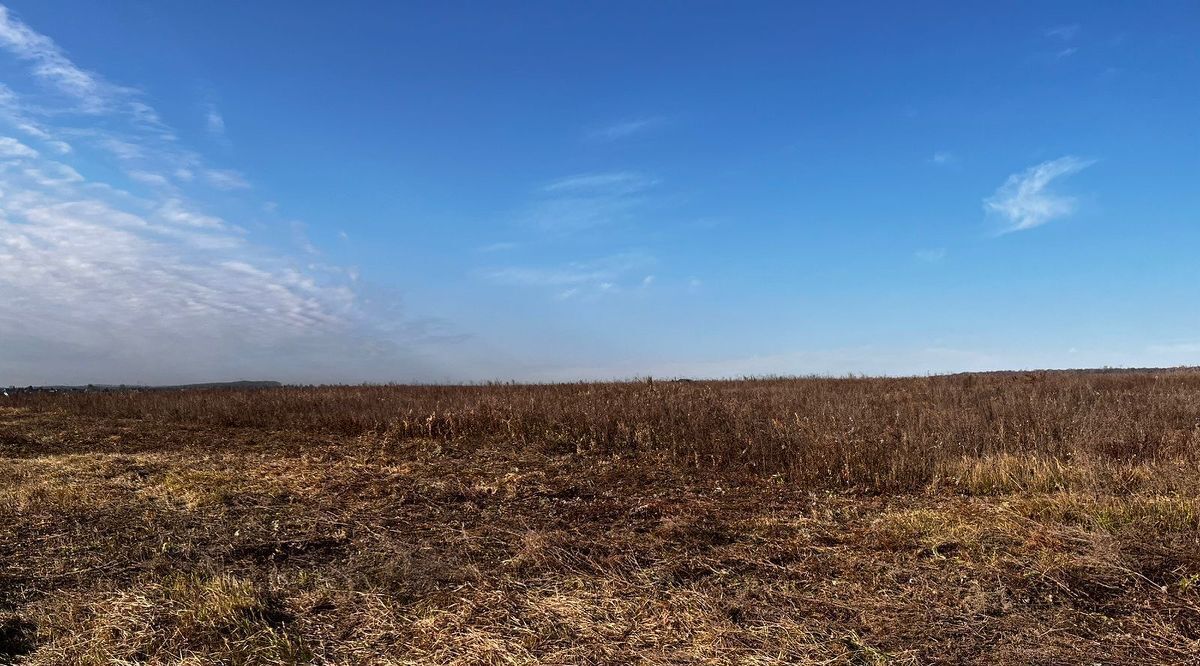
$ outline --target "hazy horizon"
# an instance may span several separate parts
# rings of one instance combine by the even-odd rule
[[[141,388],[162,389],[212,386],[261,385],[312,387],[367,386],[468,386],[511,385],[545,385],[601,383],[641,383],[650,380],[657,382],[726,381],[759,381],[825,379],[911,379],[945,377],[967,374],[985,375],[996,374],[1077,373],[1113,373],[1157,371],[1170,372],[1197,370],[1198,366],[1179,365],[1175,366],[1139,367],[1134,366],[1013,368],[902,374],[830,373],[734,375],[715,376],[649,375],[598,377],[580,377],[572,379],[526,380],[500,378],[467,380],[328,382],[289,382],[260,377],[256,378],[216,379],[173,384],[90,382],[74,382],[50,384],[5,384],[1,388],[102,388]]]

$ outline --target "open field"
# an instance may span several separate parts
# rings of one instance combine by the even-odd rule
[[[352,387],[12,395],[0,400],[0,659],[33,664],[168,663],[601,663],[1024,664],[1200,663],[1200,371],[1017,373],[906,379],[822,379],[461,387]]]

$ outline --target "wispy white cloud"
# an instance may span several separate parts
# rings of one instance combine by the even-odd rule
[[[40,154],[35,150],[24,144],[18,140],[10,137],[0,137],[0,158],[12,159],[15,158],[35,158]]]
[[[1079,34],[1081,27],[1078,23],[1074,23],[1051,27],[1044,31],[1045,36],[1058,39],[1065,41],[1071,41]]]
[[[19,120],[14,123],[19,130],[30,136],[43,140],[49,140],[53,137],[46,130],[29,121]],[[9,110],[15,109],[15,103],[9,106]],[[5,91],[11,95],[11,90]]]
[[[0,47],[19,59],[31,63],[30,74],[51,92],[71,101],[74,106],[58,109],[59,112],[77,112],[88,114],[121,113],[138,129],[151,133],[166,141],[173,141],[177,138],[161,119],[157,111],[140,99],[140,92],[135,89],[114,84],[97,74],[78,67],[55,42],[48,37],[36,32],[0,4]],[[34,132],[44,131],[35,124],[26,122],[26,128]],[[69,144],[58,142],[60,152],[70,152],[62,149]]]
[[[147,154],[145,147],[132,142],[112,137],[103,137],[98,142],[98,146],[117,158],[127,162],[133,162],[141,160],[145,158]]]
[[[489,253],[503,252],[515,249],[520,246],[518,243],[509,241],[502,241],[498,242],[492,243],[476,248],[478,252]]]
[[[191,210],[178,199],[167,199],[158,207],[157,212],[159,217],[169,223],[180,226],[207,229],[226,229],[228,225],[221,218]]]
[[[637,172],[617,171],[574,175],[559,179],[544,185],[537,200],[525,210],[522,216],[526,224],[545,230],[563,233],[584,230],[630,219],[638,207],[644,204],[649,193],[658,183],[657,179]]]
[[[1071,57],[1079,51],[1079,47],[1073,44],[1081,31],[1081,26],[1077,23],[1072,23],[1049,28],[1043,31],[1045,37],[1058,43],[1062,47],[1045,54],[1053,59],[1059,60]]]
[[[631,274],[638,273],[655,264],[655,258],[643,252],[631,251],[606,256],[591,260],[573,262],[551,266],[510,266],[483,271],[483,276],[489,280],[501,284],[525,287],[553,288],[558,289],[558,299],[566,298],[587,293],[613,292],[622,282],[629,284]]]
[[[82,110],[89,112],[99,112],[107,106],[112,95],[120,90],[96,76],[77,67],[51,39],[36,32],[12,14],[6,7],[0,6],[0,46],[19,58],[31,62],[33,75],[62,93],[76,99],[82,106]]]
[[[662,126],[667,122],[663,117],[645,117],[620,122],[588,131],[585,137],[590,140],[608,142],[619,140],[643,133]]]
[[[315,246],[309,237],[307,230],[307,226],[302,221],[294,220],[289,223],[294,244],[303,251],[310,255],[317,255],[321,254],[320,250]]]
[[[606,196],[632,193],[643,191],[657,184],[657,180],[637,172],[621,171],[613,172],[580,174],[562,178],[551,182],[543,187],[544,192],[557,193],[577,193]]]
[[[160,174],[135,169],[127,172],[128,176],[135,181],[143,184],[161,188],[167,188],[171,186],[169,179]]]
[[[216,139],[221,140],[225,140],[225,122],[223,117],[214,104],[207,104],[205,115],[205,128],[209,135]]]
[[[1071,156],[1067,156],[1036,165],[1019,173],[1011,175],[995,193],[984,201],[985,210],[1001,218],[1004,224],[1001,233],[1030,229],[1075,212],[1077,205],[1076,198],[1055,194],[1048,189],[1055,180],[1080,172],[1095,162]]]
[[[20,96],[7,85],[0,83],[0,118],[7,118],[14,128],[25,135],[41,141],[57,153],[66,154],[72,152],[72,147],[65,142],[55,138],[40,121],[33,118],[23,109]]]
[[[950,166],[958,163],[958,157],[952,152],[944,150],[940,150],[934,152],[929,161],[933,164],[941,166]]]
[[[39,140],[32,146],[62,155],[70,154],[81,144],[100,149],[126,163],[125,170],[175,176],[178,181],[191,181],[194,174],[201,174],[211,186],[228,190],[248,188],[247,180],[234,170],[208,168],[198,154],[180,145],[176,134],[136,88],[112,83],[100,74],[77,66],[52,39],[36,31],[0,5],[0,51],[5,51],[30,65],[29,76],[45,94],[18,94],[6,85],[0,84],[0,119],[6,119],[20,131]],[[224,120],[214,105],[206,107],[206,128],[224,136]]]
[[[47,160],[36,166],[31,166],[24,169],[22,173],[34,183],[45,188],[60,188],[67,185],[83,182],[85,178],[73,168],[68,165]]]
[[[149,105],[137,99],[131,99],[124,102],[124,108],[132,117],[134,126],[156,135],[161,139],[170,142],[178,140],[175,133],[161,118],[156,110]]]
[[[936,263],[941,261],[945,258],[947,253],[945,248],[928,248],[918,250],[914,253],[914,257],[918,260],[925,263]]]
[[[55,139],[46,129],[31,121],[21,119],[18,114],[9,113],[14,117],[14,124],[17,129],[28,135],[40,140],[57,153],[61,155],[65,155],[71,153],[73,149],[71,145],[64,141]],[[10,108],[10,112],[15,110]]]
[[[233,170],[225,169],[208,169],[204,171],[204,177],[210,185],[219,189],[229,191],[251,188],[250,184],[241,173]]]

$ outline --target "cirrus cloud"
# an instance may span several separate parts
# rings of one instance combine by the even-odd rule
[[[183,146],[155,109],[138,99],[138,93],[75,65],[51,38],[36,32],[0,5],[0,51],[27,65],[23,91],[0,84],[0,305],[0,384],[107,383],[173,383],[256,377],[295,381],[427,378],[447,376],[411,345],[421,341],[459,339],[440,330],[436,337],[392,308],[384,314],[368,314],[352,270],[314,264],[310,256],[278,248],[278,229],[257,242],[244,228],[256,219],[225,192],[251,187],[240,171],[209,166],[200,154]]]
[[[986,211],[999,217],[1003,223],[1002,233],[1031,229],[1051,221],[1074,213],[1078,204],[1074,197],[1056,194],[1050,190],[1051,184],[1057,180],[1079,172],[1096,162],[1072,156],[1066,156],[1038,164],[1019,173],[1010,175],[995,193],[983,202]]]

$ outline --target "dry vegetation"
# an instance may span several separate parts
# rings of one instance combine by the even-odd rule
[[[1200,371],[970,375],[932,378],[448,387],[361,387],[14,395],[0,401],[0,659],[35,664],[166,663],[790,663],[837,664],[1200,663]]]

